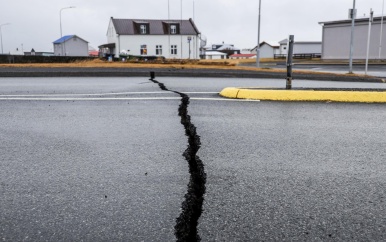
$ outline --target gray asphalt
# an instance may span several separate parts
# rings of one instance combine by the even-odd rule
[[[178,116],[179,96],[174,93],[164,92],[146,78],[0,78],[0,148],[0,239],[7,241],[55,241],[59,240],[112,241],[174,241],[175,220],[179,216],[189,180],[188,166],[182,154],[187,147],[187,139]],[[198,235],[205,241],[315,241],[342,240],[351,241],[386,240],[385,191],[386,180],[385,125],[386,115],[383,104],[291,103],[275,102],[249,102],[231,101],[220,98],[217,93],[226,86],[280,86],[286,84],[282,79],[270,80],[220,78],[193,78],[161,77],[156,79],[169,89],[187,93],[191,98],[188,110],[202,143],[198,155],[204,163],[207,179],[203,210],[198,226]],[[339,87],[386,88],[384,83],[311,82],[299,80],[293,84],[302,87]]]

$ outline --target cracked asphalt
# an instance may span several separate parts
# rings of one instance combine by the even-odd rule
[[[160,90],[158,85],[143,77],[65,78],[0,78],[0,239],[4,241],[81,241],[175,241],[176,219],[180,216],[190,180],[189,167],[183,155],[189,144],[178,111],[181,101],[181,95]],[[385,195],[386,176],[385,151],[386,137],[384,104],[254,102],[225,100],[216,94],[223,88],[229,86],[285,86],[285,80],[260,79],[155,77],[169,89],[189,95],[190,102],[187,110],[200,138],[201,146],[197,153],[205,167],[206,183],[202,212],[196,229],[201,241],[386,241],[386,208]],[[383,83],[311,82],[301,80],[293,82],[300,87],[385,88]]]

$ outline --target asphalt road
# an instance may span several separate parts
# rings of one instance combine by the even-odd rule
[[[196,227],[198,236],[204,241],[343,241],[386,240],[386,213],[385,192],[386,178],[385,125],[386,115],[383,104],[294,103],[227,100],[219,97],[217,93],[225,86],[285,86],[284,80],[161,77],[155,79],[171,91],[162,91],[159,85],[144,78],[0,78],[0,85],[0,201],[0,239],[7,241],[80,241],[175,241],[176,220],[181,214],[192,172],[183,154],[189,144],[179,113],[181,98],[177,92],[190,96],[187,111],[200,139],[201,146],[196,155],[204,165],[206,180],[202,213]],[[327,87],[386,88],[384,83],[311,82],[299,80],[292,85],[300,87]]]

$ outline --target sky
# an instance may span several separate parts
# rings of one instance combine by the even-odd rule
[[[0,23],[2,36],[3,52],[8,53],[18,48],[28,52],[33,48],[37,51],[53,51],[53,42],[60,37],[60,15],[61,19],[63,36],[75,34],[89,42],[90,46],[97,49],[99,45],[107,43],[106,33],[110,18],[145,19],[168,19],[168,15],[173,19],[186,19],[193,18],[199,30],[207,39],[207,45],[222,43],[232,44],[241,49],[254,47],[257,43],[259,0],[108,0],[0,0]],[[322,27],[318,22],[348,19],[348,9],[353,8],[353,0],[261,0],[261,17],[260,40],[278,42],[287,38],[290,34],[295,36],[295,41],[322,41]],[[359,17],[368,16],[372,7],[375,16],[381,16],[383,0],[356,0],[356,7]],[[59,10],[73,5],[76,8]]]

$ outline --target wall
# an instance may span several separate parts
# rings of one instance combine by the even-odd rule
[[[260,47],[260,58],[274,58],[274,48],[269,45],[265,44]]]
[[[120,50],[130,50],[129,55],[141,55],[141,45],[147,45],[147,55],[156,55],[156,45],[162,45],[162,54],[165,58],[188,59],[189,57],[189,44],[187,40],[188,36],[192,37],[190,44],[191,53],[190,55],[190,59],[199,59],[199,40],[198,36],[186,35],[182,35],[182,57],[181,54],[181,35],[170,35],[170,45],[177,45],[177,55],[170,55],[169,39],[169,35],[126,35],[121,37],[120,35],[119,40],[116,44],[116,51],[115,55],[118,57]]]
[[[347,23],[348,24],[337,24],[333,26],[323,26],[323,44],[322,59],[349,59],[350,51],[351,28],[351,24]],[[365,59],[367,50],[368,26],[368,22],[363,22],[361,23],[356,23],[354,33],[354,46],[353,59]],[[372,24],[371,31],[369,58],[372,59],[379,59],[379,54],[380,28],[380,21]],[[386,59],[386,32],[384,28],[382,39],[382,48],[381,59]]]

